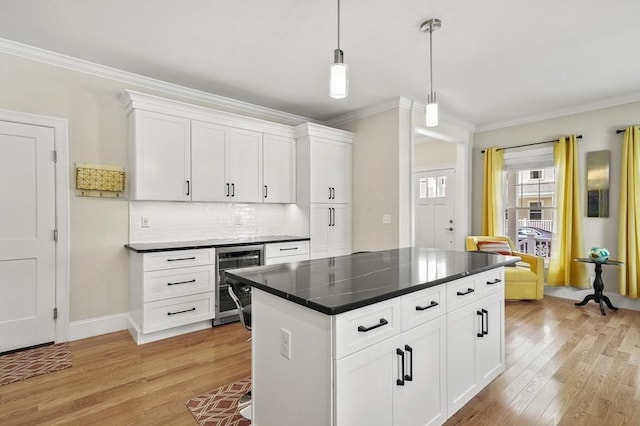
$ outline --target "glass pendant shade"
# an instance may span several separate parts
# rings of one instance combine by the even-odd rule
[[[427,127],[431,127],[438,126],[438,120],[439,122],[438,113],[438,103],[436,102],[431,102],[433,103],[428,103],[426,106],[426,125]]]
[[[331,65],[330,74],[330,96],[337,99],[346,98],[348,95],[348,66],[343,63],[335,63]]]

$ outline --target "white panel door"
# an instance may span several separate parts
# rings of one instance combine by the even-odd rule
[[[296,158],[295,143],[295,139],[281,136],[265,134],[263,138],[263,202],[268,203],[295,203],[296,199],[296,192],[295,177],[296,171],[295,164]]]
[[[54,130],[50,128],[6,122],[0,122],[0,352],[31,346],[55,340],[55,322],[53,318],[55,303],[55,243],[53,237],[55,226],[55,165],[53,160],[54,142]]]
[[[331,202],[338,203],[350,203],[350,181],[351,159],[351,146],[344,143],[334,143],[327,146],[329,158],[328,165],[328,183],[332,193],[332,198]]]
[[[310,259],[329,257],[329,241],[328,237],[329,231],[333,218],[333,212],[329,205],[315,204],[310,205]]]
[[[310,144],[310,202],[326,203],[331,202],[332,194],[328,179],[329,145],[328,143],[313,140]]]
[[[226,167],[227,181],[231,186],[229,200],[233,202],[262,202],[262,133],[246,130],[234,129],[230,129],[226,149]]]
[[[329,245],[329,256],[338,256],[351,254],[351,244],[350,211],[347,205],[343,204],[335,204],[330,207],[332,210],[332,216],[331,225],[329,229],[328,241]]]
[[[453,249],[455,241],[454,210],[455,173],[453,169],[415,173],[415,186],[416,190],[415,197],[415,245],[419,247],[429,247],[443,249]]]
[[[204,122],[192,121],[191,126],[191,149],[192,161],[191,166],[192,184],[192,201],[228,201],[225,173],[225,149],[228,131],[226,127]]]

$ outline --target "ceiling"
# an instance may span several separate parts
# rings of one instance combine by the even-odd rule
[[[100,64],[207,92],[311,118],[323,122],[354,111],[386,103],[401,96],[425,103],[429,80],[428,54],[429,36],[418,29],[427,18],[441,18],[443,27],[433,34],[433,81],[443,111],[480,129],[633,101],[640,101],[640,1],[544,0],[537,1],[453,0],[422,1],[400,0],[341,0],[341,47],[350,70],[350,97],[339,101],[328,97],[328,76],[337,42],[337,0],[235,0],[231,1],[181,0],[0,0],[0,37]]]

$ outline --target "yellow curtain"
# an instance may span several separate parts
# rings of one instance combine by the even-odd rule
[[[502,206],[502,183],[503,161],[503,151],[496,148],[490,148],[485,151],[484,166],[482,217],[482,235],[489,236],[502,235],[502,231],[504,219],[504,214]]]
[[[640,276],[638,272],[638,265],[640,261],[640,126],[631,126],[626,129],[624,136],[622,159],[619,228],[618,259],[626,264],[620,268],[619,293],[632,298],[638,298],[638,289],[640,285]]]
[[[589,286],[588,275],[584,263],[573,261],[579,257],[586,257],[582,235],[578,165],[576,135],[561,138],[554,148],[554,158],[556,173],[556,219],[554,223],[556,228],[553,235],[551,256],[547,278],[547,283],[551,285],[562,285],[582,288]]]

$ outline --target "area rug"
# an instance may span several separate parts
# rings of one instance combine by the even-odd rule
[[[4,385],[36,376],[68,368],[72,366],[70,350],[67,343],[61,343],[8,354],[0,356],[0,385]]]
[[[249,377],[230,384],[222,386],[210,392],[205,393],[186,402],[186,405],[200,426],[250,426],[250,421],[244,418],[237,411],[238,401],[251,387],[251,378]]]

